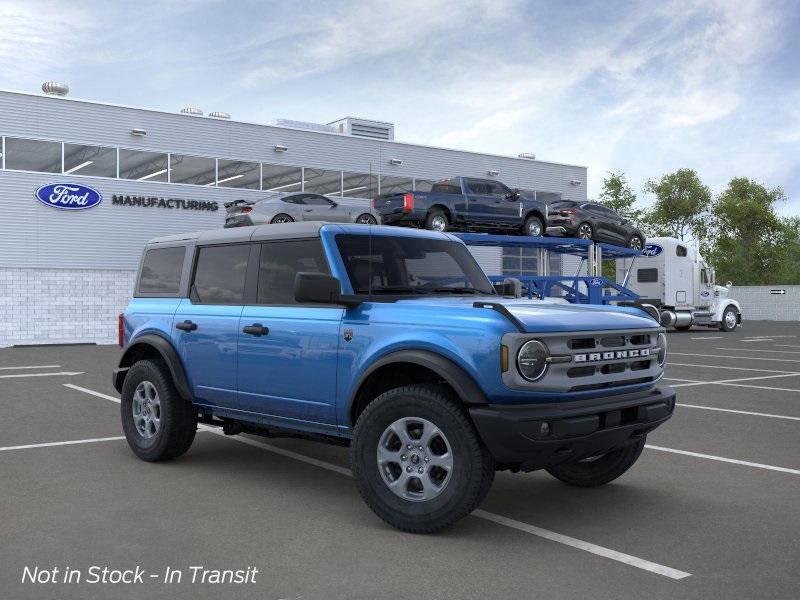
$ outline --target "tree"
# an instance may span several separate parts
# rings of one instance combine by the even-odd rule
[[[792,278],[797,269],[793,261],[797,259],[798,227],[797,220],[779,218],[775,212],[774,203],[785,200],[784,191],[778,187],[770,189],[746,177],[738,177],[731,180],[725,190],[717,196],[711,210],[713,233],[713,246],[709,254],[710,260],[715,267],[720,281],[731,280],[740,285],[782,283],[779,279]]]
[[[608,172],[606,177],[603,182],[603,188],[598,198],[599,202],[626,218],[636,221],[640,219],[642,211],[633,206],[638,198],[632,190],[623,172],[619,171],[617,172]]]
[[[655,194],[655,202],[652,208],[644,214],[644,223],[650,234],[676,237],[682,240],[693,239],[702,240],[708,232],[708,212],[712,198],[710,189],[704,185],[694,170],[684,168],[663,176],[658,180],[648,180],[644,187],[644,192]]]

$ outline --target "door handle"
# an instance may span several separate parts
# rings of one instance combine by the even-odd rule
[[[176,329],[184,331],[193,331],[198,329],[198,325],[189,320],[179,323],[175,325]]]
[[[246,334],[257,336],[268,335],[270,329],[258,323],[252,325],[243,327],[242,331]]]
[[[314,210],[312,209],[308,208],[310,209],[304,209],[304,212],[311,212]]]

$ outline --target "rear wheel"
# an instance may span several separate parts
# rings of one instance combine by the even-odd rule
[[[366,213],[359,216],[354,222],[360,224],[377,225],[377,221],[375,217],[370,214]]]
[[[638,459],[646,443],[646,436],[643,436],[640,440],[597,456],[560,464],[546,469],[551,475],[568,484],[581,487],[594,487],[606,484],[624,474]]]
[[[448,527],[474,510],[486,496],[494,477],[494,462],[475,430],[463,407],[442,388],[434,385],[412,385],[387,391],[368,405],[356,422],[351,447],[351,462],[355,483],[366,504],[384,521],[401,530],[417,533],[429,533]]]
[[[523,235],[528,236],[538,237],[543,235],[544,229],[542,221],[539,217],[535,216],[529,216],[525,221],[522,232]]]
[[[735,330],[738,324],[738,318],[736,310],[732,307],[728,306],[724,311],[722,320],[720,325],[720,329],[726,332],[730,332]]]
[[[589,223],[585,222],[580,224],[578,228],[576,233],[576,237],[580,239],[585,239],[589,240],[593,238],[593,228]]]
[[[270,222],[272,224],[289,223],[294,222],[294,219],[288,215],[283,213],[279,213],[272,218]]]
[[[449,221],[445,212],[440,209],[434,209],[429,212],[425,221],[425,229],[442,232],[446,231],[449,225]]]
[[[631,249],[636,250],[642,250],[644,245],[643,241],[641,237],[637,235],[634,235],[629,238],[627,246]]]
[[[143,360],[135,363],[128,372],[125,378],[121,395],[121,415],[123,430],[130,448],[140,459],[151,462],[171,459],[181,455],[189,449],[193,441],[197,427],[196,413],[191,403],[181,398],[172,382],[169,370],[162,360]]]

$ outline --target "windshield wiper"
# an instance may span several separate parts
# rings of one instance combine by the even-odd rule
[[[444,293],[473,294],[486,294],[489,292],[482,292],[474,288],[466,287],[437,287],[439,288],[430,289],[428,290],[434,293]]]
[[[355,291],[358,294],[424,294],[425,292],[417,288],[406,286],[389,286],[387,287],[380,287],[369,289],[362,288]]]

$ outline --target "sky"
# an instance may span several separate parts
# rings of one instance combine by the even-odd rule
[[[683,167],[695,169],[716,194],[735,176],[748,176],[770,187],[781,186],[789,198],[778,210],[785,215],[800,214],[800,3],[793,0],[671,0],[658,2],[477,0],[327,1],[322,2],[175,0],[123,2],[0,0],[0,88],[36,92],[45,79],[68,82],[73,97],[174,111],[188,105],[231,113],[234,119],[267,123],[276,118],[325,122],[349,115],[394,122],[397,140],[513,156],[530,151],[539,159],[589,167],[588,197],[597,196],[607,171],[623,171],[645,204],[652,200],[641,193],[645,181]]]

